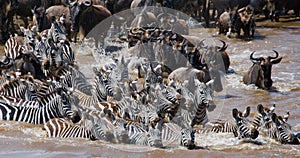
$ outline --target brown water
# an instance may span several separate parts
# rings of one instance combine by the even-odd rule
[[[255,39],[251,41],[244,41],[235,39],[231,39],[221,36],[220,38],[227,42],[228,46],[228,50],[231,60],[231,68],[235,73],[225,75],[225,88],[223,92],[215,94],[215,100],[217,107],[214,112],[209,113],[209,119],[225,119],[230,117],[232,108],[236,107],[244,110],[246,106],[250,106],[253,112],[256,110],[256,106],[260,103],[267,105],[276,104],[276,113],[283,114],[290,110],[291,115],[288,122],[292,125],[295,133],[300,132],[300,59],[299,53],[300,49],[300,22],[273,23],[260,23],[269,25],[265,27],[258,26]],[[145,157],[300,157],[300,146],[292,145],[283,145],[267,138],[259,136],[256,143],[243,142],[229,134],[196,135],[197,145],[204,148],[190,151],[182,147],[175,147],[164,149],[156,149],[154,148],[120,144],[111,144],[99,141],[91,141],[80,139],[61,139],[47,138],[41,126],[12,122],[0,121],[0,157],[21,157],[25,158],[40,157]],[[257,51],[258,55],[263,54],[268,55],[273,49],[278,51],[283,58],[281,63],[273,66],[272,76],[276,90],[269,92],[258,89],[253,86],[246,86],[241,82],[242,76],[252,64],[249,58],[249,54],[253,51]],[[77,58],[81,70],[89,77],[91,77],[91,66],[96,63],[86,47],[84,52],[77,48]],[[193,30],[194,34],[201,37],[211,37],[218,38],[219,36],[215,34],[215,29]]]

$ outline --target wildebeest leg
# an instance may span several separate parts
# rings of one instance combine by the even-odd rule
[[[76,43],[77,41],[77,32],[72,31],[73,42]]]
[[[205,0],[204,3],[205,1],[204,6],[202,10],[202,13],[205,20],[205,23],[206,27],[209,27],[210,16],[209,11],[210,7],[209,9],[210,5],[210,1],[209,0]]]
[[[295,14],[296,18],[299,18],[299,12],[300,10],[298,9],[294,9]]]

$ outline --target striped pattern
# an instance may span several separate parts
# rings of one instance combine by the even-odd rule
[[[64,117],[66,117],[68,112],[71,111],[71,107],[66,100],[65,96],[63,98],[55,93],[51,93],[40,100],[40,105],[38,108],[34,107],[14,106],[9,104],[5,102],[1,102],[0,105],[0,119],[3,120],[11,120],[25,122],[33,124],[43,124],[47,122],[49,120],[53,118]],[[68,113],[69,117],[73,116],[73,114]]]
[[[44,125],[44,129],[46,130],[49,137],[68,138],[84,138],[92,140],[93,140],[97,139],[95,137],[90,130],[87,129],[78,125],[74,124],[68,120],[67,120],[63,118],[54,118],[45,123]]]
[[[5,56],[9,58],[14,60],[19,57],[21,53],[25,50],[25,47],[23,46],[24,42],[23,43],[23,38],[18,36],[14,36],[16,37],[11,37],[6,41],[4,49],[5,53]]]

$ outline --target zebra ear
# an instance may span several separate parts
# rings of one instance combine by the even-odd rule
[[[236,120],[238,117],[238,111],[235,107],[232,111],[232,115]]]
[[[287,122],[290,114],[288,111],[283,117],[284,121]]]
[[[273,105],[270,109],[270,113],[273,113],[275,110],[275,104],[273,104]]]
[[[243,117],[248,117],[250,113],[251,108],[249,107],[250,106],[246,107],[245,111],[243,113]]]
[[[265,113],[264,112],[264,109],[262,105],[263,104],[259,104],[258,106],[257,104],[257,111],[261,114]]]

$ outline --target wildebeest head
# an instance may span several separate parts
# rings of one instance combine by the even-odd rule
[[[90,0],[66,0],[65,2],[69,7],[70,11],[71,23],[71,30],[75,32],[78,32],[79,30],[79,21],[80,13],[88,7],[92,6],[92,1]]]
[[[272,65],[274,64],[278,64],[282,59],[282,57],[278,58],[279,54],[277,51],[273,50],[274,54],[275,52],[275,57],[269,56],[266,58],[262,58],[264,57],[257,58],[253,57],[254,53],[255,52],[251,53],[250,58],[254,64],[253,66],[255,66],[256,65],[260,67],[258,68],[262,70],[263,76],[256,76],[259,77],[264,81],[257,81],[259,82],[263,82],[263,86],[257,83],[254,83],[261,88],[265,88],[268,89],[272,86],[273,82],[271,78]],[[262,75],[260,74],[256,74],[257,75]],[[252,74],[252,75],[256,75],[254,74]],[[252,84],[251,82],[250,84]]]

